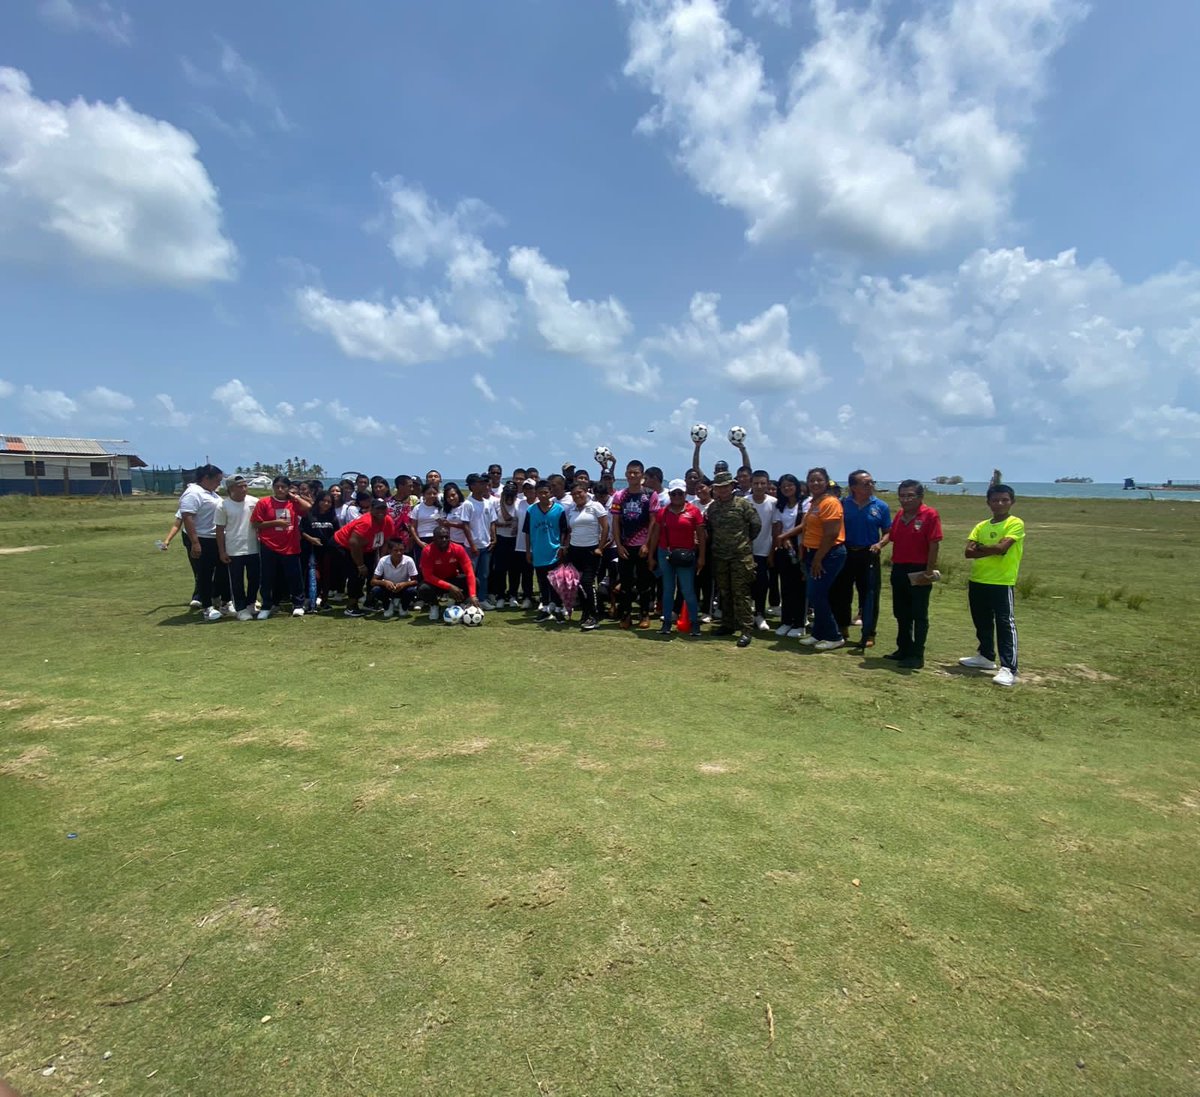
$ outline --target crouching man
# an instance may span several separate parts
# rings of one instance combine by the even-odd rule
[[[422,553],[420,567],[421,583],[417,589],[417,598],[430,605],[429,619],[434,622],[440,618],[439,598],[448,598],[459,604],[464,602],[478,606],[475,574],[466,550],[460,545],[451,542],[448,528],[440,524]]]

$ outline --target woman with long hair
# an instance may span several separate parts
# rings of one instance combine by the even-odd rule
[[[502,486],[498,502],[495,525],[496,537],[496,546],[489,576],[489,594],[499,607],[504,607],[507,598],[509,606],[515,608],[519,603],[519,570],[514,568],[514,561],[517,532],[517,487],[510,479]]]
[[[802,486],[795,474],[785,473],[779,476],[777,502],[772,529],[775,542],[774,564],[779,577],[781,600],[781,624],[776,630],[776,636],[797,639],[804,635],[807,616],[806,577],[794,540],[780,541],[781,532],[797,527],[802,517]]]
[[[787,542],[799,535],[803,548],[803,555],[807,578],[806,595],[815,616],[811,635],[800,638],[800,643],[822,652],[842,647],[844,642],[830,604],[830,588],[845,563],[844,524],[841,503],[830,490],[830,481],[827,469],[816,467],[808,471],[807,479],[810,501],[808,509],[801,522],[792,529],[781,532],[777,540],[778,547],[785,548]]]

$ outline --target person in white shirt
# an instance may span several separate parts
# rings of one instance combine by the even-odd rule
[[[451,541],[464,547],[470,556],[475,554],[475,548],[468,526],[468,516],[463,508],[465,500],[457,484],[451,481],[442,486],[443,524],[448,527]]]
[[[196,581],[196,597],[200,601],[204,620],[215,621],[222,619],[222,611],[218,606],[229,603],[229,582],[227,567],[221,562],[216,533],[217,511],[222,501],[215,491],[223,476],[222,470],[210,463],[197,468],[195,482],[188,485],[180,497],[179,509]],[[230,610],[228,616],[233,616],[235,611]]]
[[[246,478],[239,474],[226,480],[228,497],[220,502],[216,518],[216,535],[220,559],[228,567],[233,606],[238,620],[247,621],[254,619],[253,607],[258,594],[260,570],[260,557],[257,538],[250,527],[250,517],[258,499],[248,494]]]
[[[410,513],[410,527],[413,533],[414,547],[414,561],[419,565],[421,553],[426,545],[431,542],[436,529],[442,522],[445,516],[440,503],[438,487],[430,483],[424,490],[422,500]]]
[[[522,599],[519,604],[519,609],[533,609],[533,569],[526,559],[527,537],[524,527],[524,519],[529,507],[536,502],[536,480],[527,477],[521,484],[521,494],[516,501],[517,536],[514,550],[519,562]]]
[[[577,481],[571,492],[571,502],[564,511],[569,529],[566,559],[580,574],[579,589],[581,597],[583,617],[580,627],[582,631],[593,631],[598,625],[598,612],[595,585],[596,575],[603,563],[605,551],[610,538],[608,512],[604,505],[589,498],[586,483]]]
[[[419,577],[414,560],[404,553],[404,539],[396,535],[388,543],[389,552],[380,558],[374,570],[370,589],[369,600],[386,602],[383,618],[389,619],[394,616],[407,617],[414,600]]]
[[[490,589],[489,594],[500,608],[507,604],[515,608],[519,603],[519,570],[514,561],[517,532],[517,486],[510,480],[504,487],[496,503],[495,529],[496,542],[492,560]]]
[[[470,493],[460,509],[467,526],[473,547],[472,562],[475,571],[478,592],[484,609],[496,609],[496,603],[490,593],[490,578],[492,555],[495,545],[495,525],[498,508],[497,501],[491,496],[488,476],[472,473],[467,476],[466,482]]]
[[[773,525],[776,515],[777,501],[775,497],[767,494],[770,481],[768,473],[762,470],[755,470],[751,477],[749,500],[759,515],[762,526],[752,545],[755,567],[755,577],[752,590],[755,616],[754,625],[760,631],[770,630],[766,618],[766,602],[770,581],[770,569],[773,564]]]

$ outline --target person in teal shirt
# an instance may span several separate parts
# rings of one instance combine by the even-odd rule
[[[961,666],[996,672],[992,680],[998,686],[1011,687],[1015,682],[1018,666],[1018,639],[1015,621],[1013,592],[1023,555],[1025,532],[1024,522],[1010,513],[1015,502],[1015,491],[1007,484],[993,484],[987,490],[987,503],[993,517],[977,524],[970,532],[965,552],[966,558],[972,561],[968,589],[969,606],[978,641],[977,655],[958,659]],[[999,667],[995,662],[998,651]]]

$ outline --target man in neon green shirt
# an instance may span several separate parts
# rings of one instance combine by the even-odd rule
[[[1024,546],[1025,530],[1023,521],[1010,513],[1015,501],[1015,491],[1006,484],[993,484],[987,490],[987,503],[992,513],[991,519],[978,523],[969,534],[965,554],[972,562],[968,587],[969,605],[978,640],[978,654],[958,659],[961,666],[996,672],[992,680],[998,686],[1011,687],[1015,682],[1017,672],[1018,642],[1014,610],[1013,589],[1017,579]],[[994,661],[999,650],[999,668]]]

